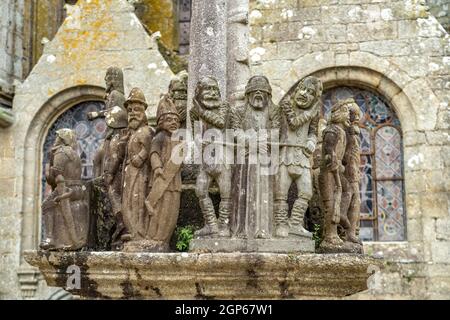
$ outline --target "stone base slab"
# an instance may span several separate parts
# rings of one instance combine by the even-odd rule
[[[49,286],[61,287],[85,299],[293,299],[316,298],[333,298],[346,296],[366,290],[369,276],[374,265],[380,267],[380,261],[363,255],[347,254],[285,254],[263,253],[135,253],[113,252],[66,252],[26,251],[25,260],[32,265],[38,267],[43,274]],[[81,288],[72,289],[66,287],[74,282],[75,270],[79,270]]]
[[[302,237],[295,237],[297,238],[277,239],[233,239],[227,238],[193,239],[190,243],[190,252],[250,252],[273,253],[313,253],[315,249],[315,244],[313,240]]]

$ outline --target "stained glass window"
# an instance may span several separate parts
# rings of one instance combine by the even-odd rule
[[[333,104],[340,100],[353,97],[363,113],[360,121],[361,135],[361,181],[360,185],[361,209],[360,238],[364,241],[401,241],[406,239],[404,197],[403,165],[402,140],[400,122],[394,111],[382,97],[373,92],[352,87],[338,87],[326,91],[322,97],[323,103],[322,115],[327,119]]]
[[[52,146],[56,138],[56,130],[64,128],[72,129],[76,132],[78,143],[78,151],[80,155],[82,163],[82,180],[90,180],[93,176],[93,159],[104,137],[106,130],[106,122],[102,119],[97,119],[91,122],[87,118],[87,113],[89,112],[102,110],[104,107],[104,102],[83,102],[71,108],[60,116],[53,124],[49,131],[44,144],[43,151],[43,172],[45,172],[45,168],[48,161],[48,153]],[[45,183],[45,176],[42,181],[44,190],[43,195],[47,195],[50,191],[48,186]]]

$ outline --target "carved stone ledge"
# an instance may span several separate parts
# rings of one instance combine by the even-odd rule
[[[19,269],[17,273],[20,285],[20,287],[23,299],[34,299],[38,286],[39,280],[42,280],[41,275],[38,268],[34,267],[24,266]]]
[[[373,266],[380,266],[380,261],[363,255],[345,254],[330,254],[326,255],[310,254],[237,253],[200,254],[196,253],[134,253],[112,252],[57,252],[27,251],[24,257],[30,264],[39,268],[50,286],[65,287],[69,276],[66,271],[69,266],[76,265],[81,269],[81,289],[68,290],[72,293],[86,299],[280,299],[333,298],[347,296],[366,290],[369,276],[368,270],[374,270]]]

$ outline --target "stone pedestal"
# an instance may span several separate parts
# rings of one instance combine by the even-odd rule
[[[341,254],[330,254],[326,255],[310,254],[238,253],[168,253],[80,252],[57,252],[27,251],[24,256],[27,262],[39,268],[49,285],[63,288],[85,299],[292,299],[345,297],[366,290],[370,271],[380,267],[380,261],[363,255]],[[80,288],[71,289],[66,287],[78,282],[74,278],[78,274],[73,270],[79,270]]]
[[[269,239],[241,239],[219,238],[213,238],[209,239],[193,239],[190,244],[190,252],[244,252],[279,253],[313,253],[315,249],[315,244],[313,240],[306,238]]]

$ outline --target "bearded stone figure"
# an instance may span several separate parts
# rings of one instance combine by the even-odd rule
[[[176,226],[179,214],[182,184],[181,179],[181,170],[183,150],[181,147],[181,142],[171,135],[179,129],[180,123],[180,118],[176,109],[173,105],[160,106],[157,111],[157,132],[151,144],[150,158],[152,170],[151,182],[152,188],[146,200],[146,205],[150,220],[149,238],[151,239],[151,246],[149,250],[155,252],[165,252],[169,251],[169,243]],[[177,149],[180,153],[176,153]]]
[[[145,112],[147,105],[143,92],[138,88],[133,88],[125,104],[128,111],[128,136],[123,139],[127,144],[123,178],[122,211],[124,223],[127,230],[126,234],[122,235],[121,239],[125,242],[124,249],[130,251],[141,250],[145,240],[150,240],[149,231],[149,227],[150,217],[146,209],[145,200],[149,190],[150,161],[149,160],[152,136],[152,132],[147,123],[147,118]]]
[[[187,104],[187,96],[188,76],[187,72],[183,70],[176,75],[170,82],[167,94],[162,97],[159,103],[158,108],[169,108],[170,103],[174,105],[176,109],[180,119],[180,128],[186,128]]]
[[[231,126],[236,131],[237,151],[237,157],[244,156],[244,161],[237,159],[238,163],[233,174],[233,185],[237,187],[239,192],[234,192],[232,220],[232,231],[234,237],[250,239],[267,239],[272,237],[273,193],[273,173],[270,168],[271,164],[267,160],[270,149],[272,128],[278,133],[280,126],[280,113],[277,106],[273,103],[271,97],[272,89],[267,78],[263,76],[254,76],[248,80],[245,92],[245,105],[236,107],[232,113]]]
[[[346,246],[357,253],[362,253],[362,244],[357,235],[357,231],[360,219],[360,208],[361,204],[360,195],[360,157],[361,149],[359,121],[361,112],[359,107],[352,98],[342,102],[348,106],[350,114],[350,120],[351,126],[347,127],[346,132],[346,139],[347,143],[343,161],[345,168],[342,181],[342,192],[341,211],[340,224],[343,228],[345,232],[343,241],[347,241]]]
[[[224,153],[218,152],[214,162],[208,159],[203,159],[196,182],[196,194],[199,199],[200,205],[204,219],[204,227],[195,233],[195,237],[230,237],[230,230],[229,225],[231,210],[231,183],[232,173],[230,164],[226,163],[225,159],[220,156]],[[198,82],[193,100],[193,106],[190,112],[191,123],[193,126],[200,125],[203,133],[208,130],[216,130],[220,139],[225,137],[225,133],[228,123],[229,105],[222,101],[218,82],[213,77],[205,77]],[[209,188],[214,181],[218,183],[221,199],[219,207],[219,217],[217,220],[213,203],[209,195]],[[202,152],[207,148],[214,150],[209,142],[202,140],[200,149]],[[212,156],[206,154],[203,156]]]
[[[320,98],[322,94],[322,82],[314,77],[307,77],[300,82],[289,100],[283,101],[280,106],[283,114],[281,130],[281,152],[279,169],[276,180],[274,211],[275,221],[275,236],[285,238],[290,234],[296,236],[312,237],[311,233],[304,228],[304,215],[308,207],[309,202],[312,196],[311,157],[315,149],[317,141],[317,131],[320,108]],[[293,205],[290,220],[288,220],[288,194],[291,183],[296,183],[298,192],[298,196]]]
[[[324,216],[323,239],[319,248],[321,252],[340,252],[343,248],[344,243],[338,235],[337,227],[340,221],[341,204],[342,194],[342,180],[345,179],[344,174],[345,168],[342,163],[346,149],[347,140],[346,135],[346,130],[350,125],[349,110],[347,102],[340,101],[331,108],[331,115],[328,124],[323,133],[323,140],[321,161],[319,178],[320,196],[323,207]]]
[[[40,246],[43,250],[79,250],[87,245],[89,226],[89,220],[88,207],[86,195],[86,189],[81,180],[81,160],[77,152],[78,147],[74,131],[69,129],[61,129],[56,132],[57,136],[49,156],[50,161],[46,178],[47,183],[51,186],[52,192],[45,200],[42,205],[42,211],[44,223],[45,237]]]

